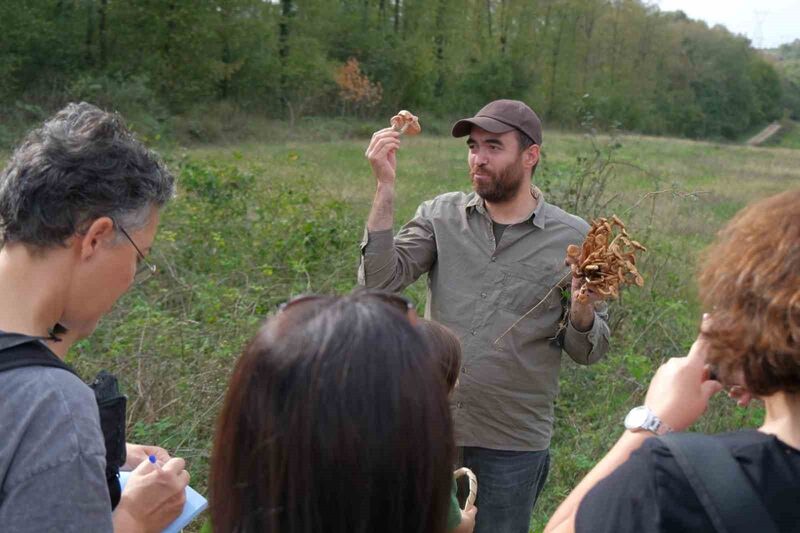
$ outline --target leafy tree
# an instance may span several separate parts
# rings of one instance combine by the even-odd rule
[[[125,112],[132,109],[160,116],[200,109],[215,101],[293,120],[304,114],[387,114],[406,107],[446,117],[473,112],[491,98],[524,98],[551,123],[577,127],[589,115],[595,126],[698,137],[734,138],[745,130],[779,117],[785,108],[800,117],[800,42],[784,46],[763,57],[748,41],[720,27],[711,28],[678,12],[666,13],[644,0],[133,0],[121,3],[104,0],[7,1],[0,3],[0,63],[0,112],[40,115],[72,98],[89,98]],[[360,75],[382,89],[382,97],[366,105],[341,106],[335,71],[351,58],[358,62]]]

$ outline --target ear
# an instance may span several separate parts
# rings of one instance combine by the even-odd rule
[[[535,144],[527,148],[523,153],[523,162],[527,168],[532,168],[538,163],[540,156],[540,146]]]
[[[94,256],[102,243],[108,242],[115,237],[114,221],[108,217],[101,217],[93,221],[85,233],[79,237],[81,259],[88,259]]]

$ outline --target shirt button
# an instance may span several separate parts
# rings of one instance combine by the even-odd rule
[[[487,293],[486,292],[482,292],[481,294],[481,298],[485,299],[487,297]]]
[[[494,256],[491,257],[491,262],[496,262],[496,257]]]
[[[477,335],[477,331],[473,329],[472,331],[471,329],[471,333],[473,336]]]
[[[457,403],[457,408],[462,408],[463,406],[464,405],[460,402]]]
[[[465,374],[467,373],[467,370],[465,366],[462,366],[461,372]]]

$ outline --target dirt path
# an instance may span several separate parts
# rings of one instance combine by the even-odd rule
[[[747,145],[755,146],[759,146],[768,140],[774,135],[780,131],[782,126],[779,122],[774,122],[769,125],[763,130],[753,137],[746,142]]]

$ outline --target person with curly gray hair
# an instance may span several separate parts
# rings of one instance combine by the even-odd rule
[[[161,210],[174,194],[174,178],[156,155],[137,140],[119,116],[86,103],[70,104],[29,134],[15,150],[0,177],[0,389],[4,398],[0,412],[0,529],[10,531],[159,531],[181,513],[188,476],[182,459],[172,458],[161,448],[126,445],[124,441],[124,397],[116,395],[115,410],[109,411],[99,399],[105,392],[88,387],[63,360],[65,345],[90,334],[122,294],[138,279],[155,271],[146,257],[154,239]],[[134,469],[124,491],[120,495],[116,475],[118,467]],[[103,390],[116,389],[116,380],[108,374]],[[118,453],[112,458],[114,439],[120,442]]]

